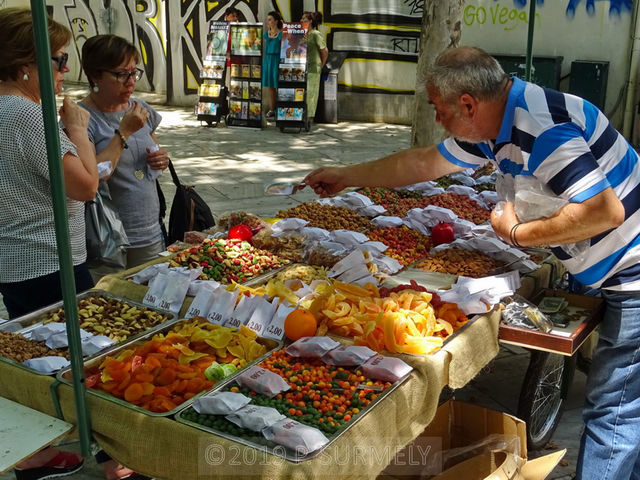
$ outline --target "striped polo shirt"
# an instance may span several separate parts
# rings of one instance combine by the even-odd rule
[[[465,167],[476,167],[485,163],[488,159],[494,162],[503,175],[531,175],[544,183],[559,197],[571,202],[580,203],[611,187],[624,205],[625,219],[622,225],[591,238],[586,258],[575,258],[561,245],[552,248],[555,255],[582,284],[590,287],[629,291],[640,290],[640,169],[637,153],[596,107],[584,99],[545,88],[514,78],[497,140],[473,144],[466,143],[450,138],[438,145],[439,152],[452,163]]]

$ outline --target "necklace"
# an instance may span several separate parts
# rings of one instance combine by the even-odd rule
[[[110,128],[115,126],[114,130],[117,129],[127,109],[115,112],[108,112],[109,115],[101,110],[96,103],[91,97],[88,97],[92,104],[91,109],[98,113],[99,116]],[[133,176],[140,181],[145,177],[145,172],[139,166],[134,170]],[[138,151],[138,142],[134,135],[130,135],[129,141],[133,140],[135,144],[135,151]],[[136,159],[133,150],[131,153],[133,160],[135,166]]]

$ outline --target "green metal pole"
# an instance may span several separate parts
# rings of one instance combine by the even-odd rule
[[[528,27],[527,46],[526,52],[525,75],[525,81],[531,81],[532,59],[533,42],[535,21],[536,3],[537,0],[530,0],[529,19]]]
[[[51,188],[59,263],[67,333],[69,344],[78,430],[83,456],[89,456],[91,435],[84,380],[81,343],[78,319],[74,272],[70,245],[65,187],[64,187],[54,88],[52,78],[52,67],[45,0],[31,0],[31,8],[33,17],[37,63],[40,87]]]

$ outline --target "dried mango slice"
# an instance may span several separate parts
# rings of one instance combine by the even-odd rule
[[[195,353],[191,355],[187,355],[181,354],[178,358],[178,360],[179,364],[184,365],[191,363],[191,362],[200,358],[208,356],[207,354],[203,353]]]
[[[225,348],[227,348],[228,352],[235,356],[236,357],[241,358],[245,358],[245,353],[241,345],[229,345]]]

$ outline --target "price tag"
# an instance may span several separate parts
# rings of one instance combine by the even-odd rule
[[[186,315],[187,318],[192,318],[198,316],[206,317],[208,314],[214,301],[214,295],[219,286],[206,284],[202,284],[199,289]]]
[[[231,314],[224,326],[232,328],[238,328],[242,325],[245,325],[251,316],[257,304],[256,299],[263,298],[259,296],[253,297],[242,295],[235,309]]]
[[[223,288],[219,288],[214,293],[214,299],[207,315],[207,318],[209,322],[220,325],[224,325],[225,323],[232,315],[239,292],[238,291],[230,292]]]
[[[246,324],[248,328],[256,332],[259,336],[263,336],[263,333],[270,323],[278,307],[277,301],[273,302],[269,302],[261,296],[257,296],[256,301],[257,305],[252,315]]]
[[[284,322],[289,313],[293,311],[296,308],[282,303],[278,308],[276,312],[268,326],[264,332],[263,337],[271,339],[278,341],[282,340],[284,336]]]
[[[142,304],[153,307],[159,307],[161,298],[164,291],[166,287],[169,282],[168,272],[164,271],[154,277],[149,283],[149,288],[143,299]]]

